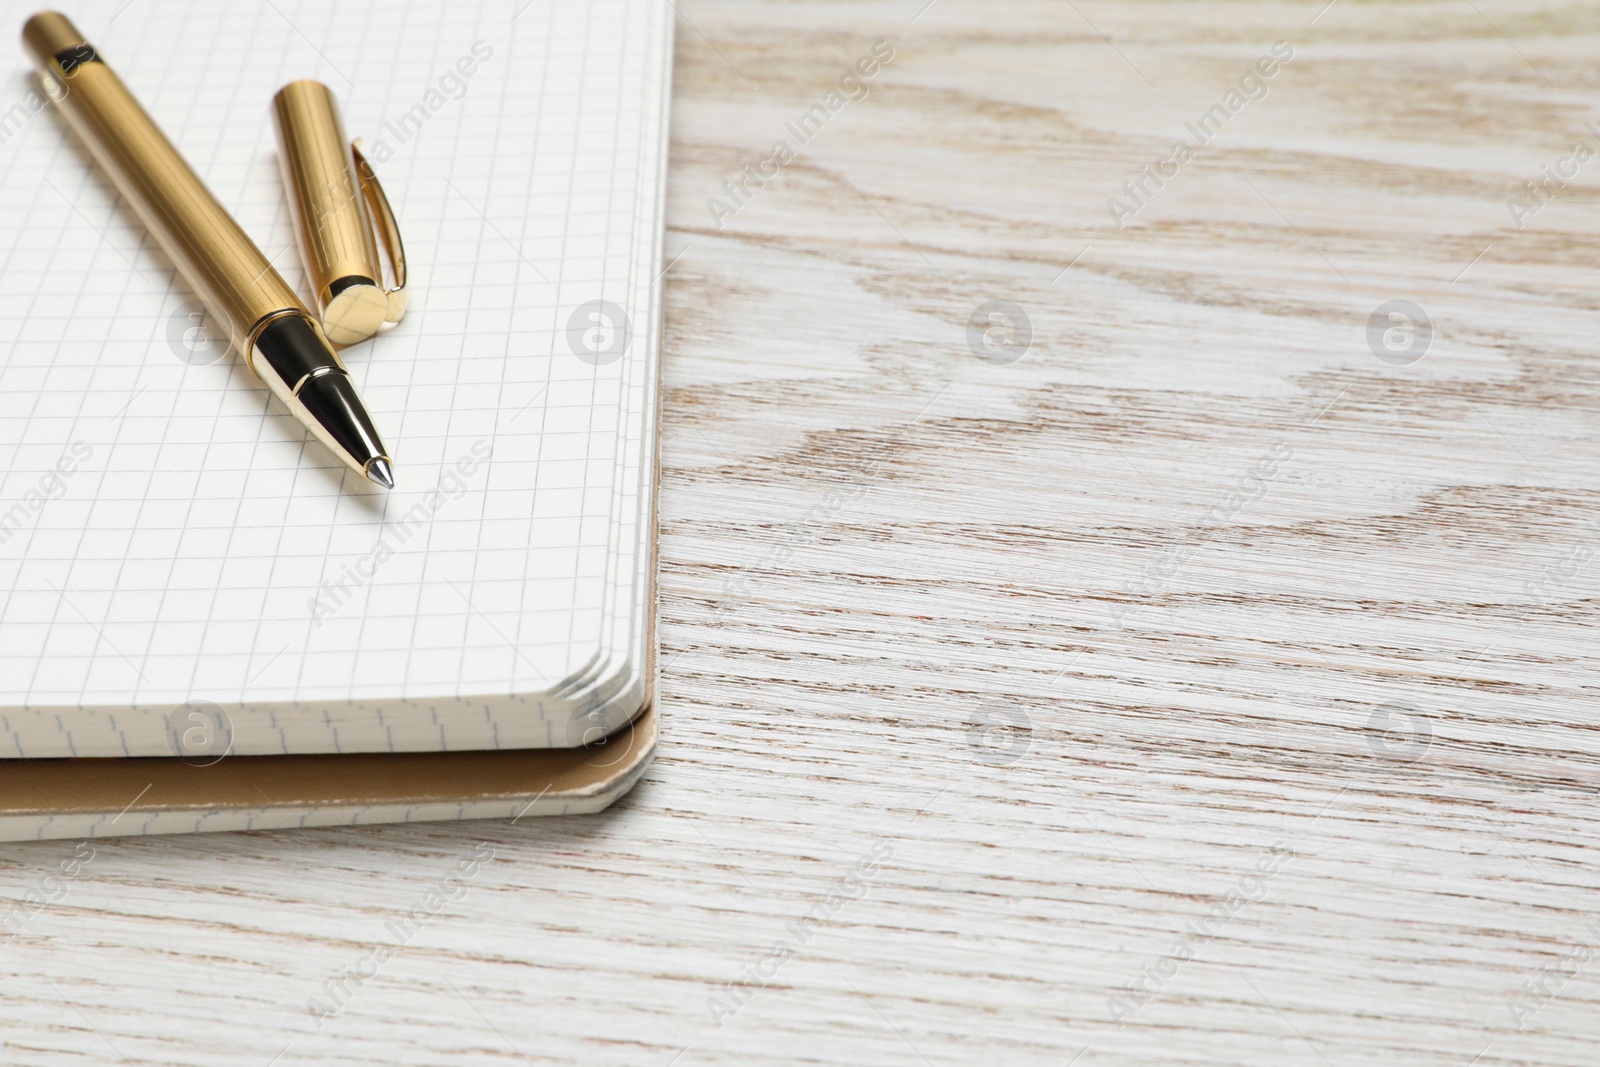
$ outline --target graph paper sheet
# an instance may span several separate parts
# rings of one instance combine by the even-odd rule
[[[115,2],[72,11],[74,20],[289,282],[304,290],[267,113],[273,92],[291,79],[315,77],[334,89],[350,136],[361,138],[401,222],[411,275],[409,314],[395,330],[342,353],[395,461],[397,489],[375,490],[319,449],[236,357],[209,342],[191,294],[50,106],[35,111],[20,47],[0,88],[21,105],[0,117],[0,757],[192,755],[196,749],[250,754],[565,747],[606,735],[639,713],[653,671],[653,510],[662,203],[671,24],[659,0],[533,0],[529,3],[145,4]],[[34,5],[2,4],[17,30]]]

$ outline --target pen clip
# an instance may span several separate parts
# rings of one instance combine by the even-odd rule
[[[358,139],[350,143],[361,191],[375,226],[380,233],[395,285],[391,288],[385,288],[388,303],[387,322],[398,322],[406,311],[407,295],[405,291],[407,280],[407,269],[404,249],[397,222],[388,199],[373,169],[363,153]]]

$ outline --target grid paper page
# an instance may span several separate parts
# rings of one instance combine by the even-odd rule
[[[0,739],[0,755],[169,755],[197,709],[242,753],[571,745],[615,729],[639,710],[648,682],[657,297],[670,23],[657,0],[537,0],[518,10],[499,5],[289,4],[237,11],[195,3],[72,12],[75,21],[293,285],[301,278],[265,109],[278,85],[305,76],[330,84],[399,214],[411,271],[411,309],[399,328],[343,354],[396,461],[397,490],[375,491],[319,450],[231,353],[218,359],[190,293],[49,107],[0,132],[0,227],[9,243],[0,271],[0,353]],[[20,57],[8,87],[20,101],[28,91]],[[17,27],[31,9],[7,5]]]

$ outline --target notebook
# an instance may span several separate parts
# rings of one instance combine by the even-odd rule
[[[342,354],[395,460],[396,489],[371,488],[319,449],[232,353],[222,353],[192,295],[50,108],[35,109],[21,47],[13,47],[0,104],[0,560],[0,757],[269,755],[556,748],[586,744],[626,726],[648,702],[652,682],[655,429],[664,168],[671,23],[660,0],[534,0],[523,5],[277,2],[261,6],[166,3],[131,10],[121,0],[67,11],[285,278],[305,292],[266,109],[275,89],[305,76],[330,85],[394,206],[406,244],[411,306],[399,327]],[[16,30],[35,5],[1,4]]]
[[[256,756],[217,759],[179,758],[11,760],[0,762],[0,842],[203,832],[300,829],[313,827],[502,818],[515,822],[528,817],[593,813],[607,807],[635,786],[650,763],[656,744],[656,719],[649,706],[635,721],[598,744],[581,748],[443,752]]]

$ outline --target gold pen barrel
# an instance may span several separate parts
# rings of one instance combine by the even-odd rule
[[[211,193],[114,72],[96,54],[66,16],[45,11],[27,20],[22,39],[37,66],[66,90],[53,94],[58,108],[190,286],[227,331],[234,346],[253,366],[252,340],[265,319],[290,309],[306,310],[297,295]]]

